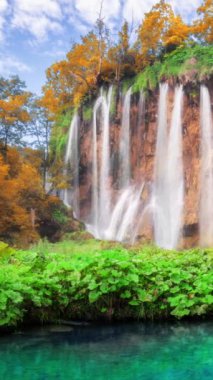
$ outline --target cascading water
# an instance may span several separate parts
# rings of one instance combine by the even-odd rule
[[[111,190],[109,185],[110,169],[110,137],[109,124],[110,107],[112,95],[112,87],[110,87],[107,96],[102,94],[97,100],[94,107],[93,116],[93,171],[92,194],[92,221],[91,225],[87,225],[88,230],[94,234],[98,238],[102,238],[122,241],[127,238],[134,226],[134,217],[136,216],[140,200],[141,188],[130,185],[130,113],[131,87],[127,92],[124,99],[120,141],[120,159],[121,181],[121,189],[113,208],[111,206]],[[102,142],[102,146],[100,174],[98,168],[97,139],[97,112],[101,110]]]
[[[133,188],[129,187],[122,191],[115,205],[112,213],[110,222],[105,234],[106,239],[111,240],[116,240],[118,231],[126,209],[130,198],[131,196],[132,189]]]
[[[137,146],[136,144],[137,150],[137,162],[136,160],[137,166],[139,166],[141,157],[141,152],[143,148],[142,146],[144,130],[143,125],[145,118],[144,119],[145,111],[145,96],[143,91],[140,91],[140,95],[138,105],[138,110],[137,129],[137,134],[136,132],[137,140]]]
[[[91,217],[91,224],[89,228],[88,229],[92,228],[91,231],[94,235],[98,237],[99,233],[99,191],[98,186],[99,188],[98,173],[98,164],[97,145],[98,147],[97,140],[97,113],[102,104],[103,100],[103,96],[101,95],[97,100],[94,106],[93,113],[93,125],[92,144],[93,148],[92,157],[92,196]]]
[[[138,213],[140,202],[140,197],[144,186],[144,182],[139,188],[136,187],[133,191],[130,197],[130,199],[128,199],[128,204],[122,221],[116,237],[118,241],[123,241],[128,238],[129,242],[133,242],[134,238],[134,231],[136,227],[136,218]]]
[[[120,149],[119,156],[120,166],[120,188],[124,188],[128,186],[129,186],[130,182],[131,175],[131,171],[130,148],[130,114],[131,96],[132,88],[131,90],[131,86],[126,93],[124,99],[122,117],[121,129],[120,140]]]
[[[100,180],[100,187],[99,206],[100,212],[99,223],[104,231],[109,221],[111,210],[111,192],[109,180],[110,176],[110,117],[110,108],[112,95],[113,91],[113,87],[111,85],[107,95],[103,97],[102,108],[102,117],[103,121],[102,134],[102,155],[101,159]]]
[[[201,88],[201,105],[200,111],[201,133],[201,188],[200,211],[200,244],[203,246],[212,246],[213,242],[213,126],[211,110],[210,94],[206,86],[202,85]]]
[[[96,102],[93,111],[93,143],[92,166],[92,196],[91,219],[91,223],[87,227],[89,231],[93,233],[96,238],[104,238],[104,231],[109,222],[111,202],[111,190],[109,185],[110,167],[110,109],[113,87],[111,86],[107,94],[104,94],[102,90],[100,96]],[[98,165],[99,158],[98,155],[97,126],[97,120],[98,112],[100,112],[100,121],[102,136],[102,144],[101,165]]]
[[[154,226],[155,240],[158,245],[165,245],[167,238],[168,230],[166,230],[167,226],[167,221],[169,221],[169,215],[166,215],[167,211],[167,203],[168,199],[166,178],[167,168],[167,105],[168,83],[160,84],[160,94],[158,110],[158,124],[157,137],[155,157],[154,192],[154,201],[155,205],[154,218]]]
[[[140,202],[140,197],[144,184],[140,187],[136,186],[130,186],[122,190],[118,198],[113,210],[108,228],[106,230],[105,235],[105,239],[109,240],[126,241],[132,242],[133,240],[134,232],[136,224],[135,221],[139,208]]]
[[[168,85],[164,84],[160,86],[159,115],[156,150],[155,163],[154,200],[155,205],[154,216],[154,227],[156,244],[162,247],[170,249],[177,247],[180,235],[180,231],[182,219],[183,200],[184,192],[183,167],[182,160],[182,126],[181,122],[183,95],[183,91],[182,86],[176,88],[170,131],[168,135],[167,128],[167,103]]]
[[[72,181],[73,184],[71,192],[67,189],[64,190],[64,203],[68,208],[72,207],[76,218],[79,218],[79,151],[78,147],[79,143],[78,141],[79,139],[78,134],[79,130],[78,127],[79,123],[77,114],[75,114],[71,122],[68,138],[68,142],[66,147],[65,158],[65,166],[71,165]],[[67,168],[65,173],[67,173]]]
[[[90,185],[85,181],[81,192],[87,196],[81,202],[81,217],[87,224],[87,228],[96,238],[123,241],[134,243],[138,237],[151,239],[153,228],[156,245],[171,249],[178,247],[180,241],[183,215],[184,183],[182,152],[182,124],[183,90],[182,86],[176,86],[170,123],[168,122],[170,105],[170,99],[168,95],[168,84],[160,84],[160,93],[158,111],[158,123],[155,153],[153,153],[156,129],[153,121],[149,122],[148,116],[153,116],[153,107],[146,102],[146,111],[144,94],[141,92],[137,108],[134,102],[130,109],[132,88],[128,90],[124,98],[122,110],[121,127],[117,126],[118,117],[110,129],[110,108],[112,101],[113,87],[109,88],[108,92],[102,91],[93,108],[92,136],[86,125],[85,140],[81,138],[81,149],[91,143],[92,153],[92,160],[85,166],[85,159],[86,155],[82,155],[82,171],[86,173],[86,181],[92,180]],[[201,126],[201,177],[200,200],[200,243],[204,246],[211,246],[213,242],[213,126],[211,110],[210,94],[206,86],[201,86],[200,122]],[[78,118],[75,114],[71,124],[65,158],[67,174],[71,172],[73,190],[64,190],[64,203],[69,207],[73,207],[75,216],[79,218],[79,165],[80,157],[78,149],[79,142],[78,129]],[[184,213],[189,229],[183,231],[191,231],[191,219]],[[192,167],[197,167],[199,157],[195,156],[196,161],[192,161]],[[190,177],[186,171],[186,185],[188,190]],[[187,130],[183,141],[187,143]],[[88,193],[91,187],[91,203]],[[188,156],[187,166],[192,157]],[[186,196],[186,203],[189,196],[189,190]],[[132,163],[138,167],[131,168]],[[184,121],[188,114],[184,113]],[[130,110],[132,125],[130,125]],[[197,181],[195,176],[192,181]],[[133,144],[131,152],[131,140]],[[194,127],[193,123],[189,129]],[[89,208],[91,212],[89,217]]]

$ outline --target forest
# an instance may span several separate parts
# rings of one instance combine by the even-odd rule
[[[145,15],[137,29],[125,20],[116,38],[105,23],[101,11],[93,30],[81,37],[80,42],[73,43],[64,60],[55,62],[46,70],[46,82],[43,87],[41,97],[29,92],[25,84],[18,76],[0,77],[0,282],[1,286],[0,305],[0,326],[7,328],[26,323],[44,323],[69,319],[84,320],[161,319],[191,317],[211,317],[213,304],[212,287],[212,247],[194,248],[187,250],[170,250],[159,248],[152,243],[133,245],[95,240],[91,234],[85,231],[85,225],[73,216],[72,208],[66,206],[60,195],[71,183],[64,161],[71,119],[77,111],[87,123],[92,117],[92,108],[101,88],[108,89],[111,85],[125,91],[131,86],[133,95],[142,91],[150,97],[161,81],[176,84],[190,85],[190,103],[196,102],[197,85],[213,82],[213,13],[212,0],[204,0],[197,10],[197,18],[187,25],[166,1],[160,0]]]

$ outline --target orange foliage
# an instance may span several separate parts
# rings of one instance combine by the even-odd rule
[[[197,11],[201,18],[195,22],[193,26],[185,24],[180,15],[175,15],[171,6],[164,0],[160,0],[145,16],[141,24],[138,29],[138,36],[136,42],[132,47],[130,43],[130,34],[128,22],[124,22],[119,32],[117,41],[109,43],[107,36],[103,37],[103,31],[105,27],[102,19],[100,17],[96,24],[99,28],[97,33],[91,32],[81,39],[81,42],[73,45],[65,60],[53,64],[47,71],[47,83],[44,87],[43,106],[46,107],[52,120],[56,120],[58,115],[78,106],[86,95],[94,94],[100,84],[119,80],[126,76],[132,76],[147,65],[151,64],[164,53],[172,50],[179,46],[195,40],[189,40],[193,34],[200,38],[203,42],[212,43],[213,39],[213,5],[212,0],[205,0],[201,7]]]
[[[140,47],[140,60],[143,66],[148,64],[154,60],[162,51],[163,47],[173,46],[177,46],[184,42],[187,38],[189,34],[190,30],[188,26],[184,23],[180,16],[175,16],[171,6],[162,0],[152,7],[151,11],[145,14],[145,17],[138,31],[138,40]]]
[[[213,0],[205,0],[201,6],[199,7],[197,11],[201,18],[195,21],[193,27],[193,31],[195,35],[196,35],[203,41],[210,44],[213,43]]]
[[[7,155],[7,164],[5,164],[2,154],[0,156],[0,206],[1,210],[0,227],[0,237],[4,240],[31,242],[37,237],[37,233],[33,229],[30,217],[30,211],[35,205],[33,201],[35,198],[35,194],[38,195],[42,190],[39,175],[36,169],[31,165],[23,161],[20,155],[15,148],[9,148]]]
[[[184,43],[187,39],[191,31],[191,28],[183,22],[182,18],[180,16],[176,16],[173,14],[169,21],[169,25],[163,37],[163,45],[167,47],[170,46],[176,47],[179,46]]]
[[[169,20],[173,14],[171,6],[161,1],[159,3],[152,7],[151,11],[145,14],[144,20],[139,28],[138,33],[138,40],[140,44],[140,51],[142,60],[145,65],[154,60],[156,53],[162,45],[162,40],[167,24],[168,26]]]
[[[100,67],[100,44],[95,34],[91,32],[86,36],[82,38],[82,42],[78,44],[74,44],[71,50],[68,52],[66,60],[61,61],[54,64],[47,70],[47,83],[43,89],[44,94],[42,104],[44,106],[48,109],[51,115],[53,116],[61,112],[68,107],[72,106],[74,107],[78,105],[83,97],[88,91],[92,91],[96,85]],[[103,50],[103,46],[101,46],[101,51]]]
[[[41,221],[41,217],[51,218],[50,209],[58,206],[59,200],[55,197],[50,197],[45,194],[42,185],[42,179],[39,173],[39,167],[40,163],[38,153],[29,149],[24,152],[25,159],[17,150],[18,149],[8,147],[7,156],[7,164],[4,158],[0,153],[0,207],[1,211],[0,226],[0,240],[8,241],[10,243],[25,246],[37,240],[39,236],[37,230]],[[32,215],[35,215],[35,220],[32,220]],[[35,158],[33,163],[32,164],[33,158]]]
[[[4,99],[0,99],[0,118],[3,122],[9,126],[10,125],[17,121],[26,122],[30,120],[30,118],[29,114],[25,108],[24,110],[24,106],[25,106],[29,96],[29,94],[25,93],[26,94],[16,95],[10,95],[8,98]]]

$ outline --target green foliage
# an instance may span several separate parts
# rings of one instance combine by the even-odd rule
[[[182,48],[180,47],[172,53],[165,56],[159,74],[159,80],[165,76],[168,78],[172,76],[177,77],[181,75],[185,75],[192,70],[196,70],[196,78],[198,81],[203,79],[207,74],[208,78],[213,72],[213,47],[197,45],[191,48]]]
[[[65,224],[67,223],[69,219],[65,211],[67,210],[60,209],[56,209],[53,213],[53,220],[60,224],[61,225]]]
[[[140,73],[136,76],[135,81],[133,87],[133,93],[141,90],[142,88],[145,92],[148,89],[152,90],[157,87],[158,83],[162,80],[173,78],[177,79],[181,79],[181,76],[186,76],[192,72],[195,76],[195,81],[200,81],[206,78],[209,78],[213,73],[213,46],[203,46],[197,45],[191,48],[187,47],[180,47],[171,53],[167,54],[163,57],[162,62],[158,61],[151,66],[147,66],[144,71]]]
[[[16,251],[13,248],[9,247],[9,245],[1,241],[0,242],[0,262],[3,262],[5,259],[7,262],[8,258],[9,257]]]
[[[74,112],[74,110],[69,110],[71,111],[68,111],[64,114],[60,114],[54,126],[51,134],[50,143],[50,149],[52,153],[57,159],[61,159],[64,155],[66,145],[68,137],[69,128]]]
[[[83,117],[84,121],[90,121],[92,120],[93,110],[91,105],[86,105],[88,106],[83,106]]]
[[[116,115],[117,105],[117,91],[118,91],[117,87],[114,86],[112,90],[112,97],[110,107],[110,116],[112,117]]]
[[[196,249],[180,252],[163,250],[155,247],[145,247],[128,250],[121,246],[114,244],[89,240],[80,244],[73,241],[52,245],[46,242],[40,244],[31,251],[20,251],[11,253],[6,260],[1,257],[0,276],[0,326],[14,326],[25,319],[43,322],[64,319],[84,318],[91,319],[105,318],[110,319],[134,318],[135,319],[175,317],[210,315],[213,310],[213,296],[212,271],[213,250],[206,250]]]

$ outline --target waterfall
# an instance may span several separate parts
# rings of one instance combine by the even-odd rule
[[[124,214],[130,199],[132,190],[130,186],[122,191],[114,207],[109,225],[105,233],[105,238],[109,240],[118,240],[117,236],[121,222],[123,219]]]
[[[87,134],[87,138],[91,138],[91,173],[89,164],[87,178],[91,178],[91,208],[90,216],[85,214],[85,208],[81,210],[81,214],[86,216],[84,220],[90,222],[85,226],[96,238],[134,243],[138,235],[145,236],[147,231],[150,237],[152,228],[150,215],[153,215],[153,222],[155,241],[157,245],[170,249],[178,247],[182,223],[184,188],[182,153],[182,114],[183,92],[182,86],[176,86],[170,123],[168,123],[168,84],[161,84],[158,108],[158,123],[154,169],[153,183],[150,182],[150,178],[144,181],[144,167],[141,171],[141,157],[144,157],[143,148],[150,154],[150,143],[144,142],[143,120],[145,107],[145,97],[141,91],[138,106],[138,115],[134,118],[136,124],[133,140],[135,149],[133,162],[137,165],[137,170],[131,173],[131,146],[130,113],[132,89],[130,87],[124,96],[120,129],[115,127],[110,134],[110,111],[113,95],[113,86],[109,87],[108,91],[102,90],[93,107],[93,116],[91,124],[92,131]],[[201,92],[202,159],[202,166],[201,175],[202,179],[200,225],[201,241],[203,245],[211,244],[210,239],[213,234],[213,197],[210,192],[213,187],[213,169],[212,124],[209,93],[206,87],[202,85]],[[65,157],[66,175],[71,170],[72,178],[72,189],[64,191],[64,203],[69,207],[73,207],[75,217],[80,218],[79,205],[79,123],[77,114],[75,114],[71,123]],[[113,181],[113,164],[112,155],[115,151],[119,165],[118,171],[119,177]],[[111,146],[116,147],[113,153]],[[150,157],[149,166],[152,159]]]
[[[99,193],[98,189],[99,185],[98,176],[98,164],[97,145],[98,147],[97,140],[97,113],[99,109],[102,104],[103,99],[102,94],[97,100],[94,106],[93,112],[93,116],[92,143],[93,150],[92,155],[92,205],[91,209],[92,221],[92,227],[94,231],[95,236],[98,235],[99,223]]]
[[[94,106],[93,113],[93,135],[92,142],[93,146],[92,161],[92,191],[91,224],[87,226],[88,230],[92,232],[97,238],[103,238],[105,227],[108,224],[110,216],[110,208],[111,200],[110,202],[111,193],[109,184],[110,166],[110,108],[113,88],[112,85],[109,89],[108,94],[103,94],[103,90],[101,93]],[[102,144],[101,165],[98,165],[99,160],[98,153],[97,128],[97,115],[100,110],[100,121],[102,136]]]
[[[200,211],[200,244],[203,246],[212,246],[213,242],[213,128],[210,97],[207,87],[203,85],[201,88],[201,100],[200,111],[201,133],[201,188]]]
[[[105,229],[110,217],[111,203],[111,195],[110,182],[109,184],[110,178],[110,108],[113,88],[111,85],[107,95],[103,97],[102,108],[102,117],[103,121],[102,130],[102,155],[101,159],[100,180],[100,200],[99,204],[100,210],[100,218],[99,223],[101,224],[101,228]]]
[[[131,174],[131,168],[130,147],[130,116],[131,94],[132,90],[130,86],[129,90],[128,90],[125,95],[123,104],[122,121],[121,125],[120,146],[120,171],[120,187],[122,188],[126,187],[130,184]]]
[[[139,128],[142,122],[143,118],[144,109],[145,105],[145,99],[144,92],[142,91],[140,91],[140,94],[138,106],[138,128]]]
[[[124,241],[133,232],[134,222],[140,201],[141,187],[130,186],[130,113],[131,87],[127,92],[124,99],[122,120],[121,127],[119,154],[120,154],[121,181],[122,185],[117,199],[112,208],[111,200],[110,165],[110,108],[113,89],[111,85],[107,94],[102,94],[96,101],[93,112],[93,135],[92,192],[92,221],[90,225],[87,225],[87,229],[91,232],[98,238],[117,240]],[[97,152],[98,143],[97,142],[97,114],[100,110],[101,140],[101,144],[100,165],[98,165],[99,160]]]
[[[144,119],[145,107],[145,96],[143,91],[140,91],[140,94],[138,106],[138,111],[137,130],[137,166],[140,162],[141,154],[143,138],[144,128],[143,130],[143,125],[145,118]]]
[[[65,164],[66,166],[70,164],[71,168],[73,186],[71,191],[67,189],[64,190],[64,200],[63,198],[64,203],[68,208],[72,207],[74,212],[75,217],[78,218],[79,216],[79,155],[78,142],[79,138],[78,135],[79,131],[78,130],[78,117],[77,112],[72,119],[69,131],[68,138],[65,155]],[[67,168],[64,173],[67,174]]]
[[[167,102],[168,84],[160,84],[160,94],[158,110],[158,123],[157,138],[155,158],[155,171],[154,175],[155,179],[154,186],[154,199],[155,205],[154,220],[154,224],[155,240],[158,245],[165,245],[166,243],[168,231],[167,221],[169,221],[169,215],[166,215],[167,211],[167,206],[168,196],[166,179],[167,167],[167,151],[166,153],[167,145]]]
[[[155,206],[154,217],[154,227],[156,244],[165,248],[171,249],[177,247],[180,235],[182,216],[184,189],[182,154],[182,128],[181,121],[182,111],[183,91],[182,86],[176,88],[169,135],[167,130],[168,126],[167,121],[167,103],[168,85],[164,84],[160,86],[160,95],[158,115],[158,128],[156,149],[155,164],[154,199]]]
[[[121,222],[120,227],[117,234],[117,240],[120,241],[128,240],[133,243],[135,232],[135,231],[137,227],[136,219],[139,208],[140,202],[140,197],[143,190],[144,184],[144,183],[138,188],[136,187],[133,191],[129,199],[128,200],[128,204],[122,221]]]

